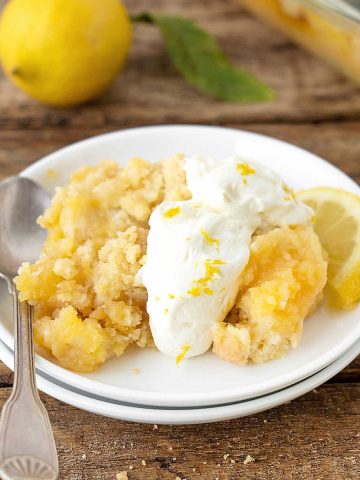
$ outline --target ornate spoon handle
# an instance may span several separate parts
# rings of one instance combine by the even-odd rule
[[[14,301],[15,373],[13,390],[9,399],[3,407],[0,422],[0,477],[4,480],[38,479],[45,480],[57,480],[59,472],[58,461],[55,443],[48,415],[41,401],[36,388],[32,324],[33,318],[33,307],[25,302],[19,302],[16,288],[13,288]]]

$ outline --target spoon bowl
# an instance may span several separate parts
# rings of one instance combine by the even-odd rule
[[[46,235],[46,231],[37,224],[37,219],[44,211],[49,204],[49,194],[35,182],[25,177],[12,177],[0,183],[0,203],[1,207],[0,218],[0,271],[3,277],[6,277],[12,281],[17,274],[18,269],[23,262],[34,262],[38,257]]]

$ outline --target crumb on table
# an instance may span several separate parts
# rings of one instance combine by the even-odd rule
[[[116,474],[116,479],[119,480],[128,480],[128,478],[127,471],[122,471]]]
[[[247,455],[244,461],[242,462],[246,465],[250,463],[255,462],[255,458],[250,455]]]

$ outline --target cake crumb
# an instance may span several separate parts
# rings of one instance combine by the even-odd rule
[[[127,471],[123,471],[116,474],[116,479],[119,480],[128,480],[128,478]]]
[[[139,368],[134,368],[133,367],[132,372],[134,375],[139,375],[141,371]]]
[[[255,458],[249,455],[248,454],[243,462],[244,465],[245,463],[245,465],[252,462],[255,462]]]
[[[82,459],[84,459],[84,461],[87,457],[85,453],[83,454],[82,455]]]
[[[193,468],[192,471],[195,472],[196,470],[196,468]]]
[[[176,461],[176,457],[173,457],[173,461]]]
[[[229,454],[224,454],[223,458],[225,459],[223,460],[227,460],[227,458],[231,455]]]
[[[145,466],[147,465],[145,460],[142,460],[141,463],[144,467]]]
[[[57,180],[59,176],[59,172],[57,170],[53,169],[48,169],[46,173],[49,180]]]
[[[183,480],[178,476],[176,476],[175,480]]]
[[[263,422],[266,423],[267,423],[267,420],[265,418]]]
[[[173,447],[171,446],[169,446],[169,450],[172,451],[173,449]]]
[[[217,467],[220,467],[222,465],[219,463],[218,462]]]
[[[129,468],[129,470],[133,470],[134,466],[133,468],[133,465],[130,465]]]
[[[156,424],[153,425],[153,430],[158,430],[158,425]]]
[[[203,461],[203,464],[207,464],[207,461]]]
[[[231,464],[235,464],[237,462],[233,459],[229,460],[231,461]]]

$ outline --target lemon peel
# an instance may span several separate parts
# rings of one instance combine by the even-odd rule
[[[85,102],[101,94],[110,84],[121,70],[127,58],[131,42],[131,24],[124,6],[119,0],[76,0],[48,0],[39,2],[31,0],[10,0],[3,10],[0,22],[0,58],[6,75],[16,86],[38,100],[48,104],[60,107],[69,107]]]

